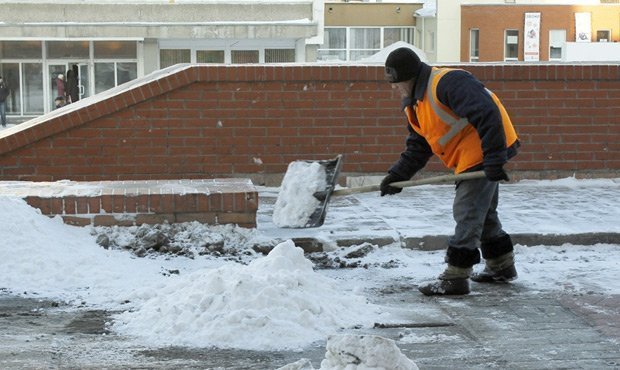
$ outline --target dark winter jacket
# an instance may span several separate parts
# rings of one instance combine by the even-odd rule
[[[0,82],[0,102],[5,102],[10,92],[7,86],[3,81],[1,84]]]
[[[436,85],[435,93],[438,101],[451,111],[454,117],[465,117],[478,134],[480,138],[481,148],[474,149],[483,151],[483,165],[504,165],[508,159],[516,155],[519,144],[518,140],[506,148],[506,139],[502,125],[502,115],[496,104],[481,82],[469,73],[462,70],[452,70],[443,75]],[[390,168],[389,172],[394,173],[403,178],[410,178],[418,171],[423,168],[434,153],[428,140],[412,128],[411,124],[407,124],[409,135],[406,141],[406,149],[401,155],[400,159]],[[404,99],[402,103],[403,110],[413,114],[412,120],[416,121],[414,106],[425,97],[433,68],[424,63],[413,88],[413,99]],[[482,168],[482,162],[479,166],[465,169],[467,171]]]

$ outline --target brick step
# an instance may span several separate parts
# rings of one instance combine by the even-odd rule
[[[66,181],[48,182],[0,182],[0,195],[12,195],[24,198],[29,205],[39,209],[42,214],[52,217],[60,214],[66,224],[84,226],[88,225],[103,226],[119,225],[124,226],[164,223],[174,223],[194,221],[212,225],[233,224],[250,228],[256,227],[256,212],[258,208],[258,194],[250,179],[223,179],[153,180],[83,182]]]

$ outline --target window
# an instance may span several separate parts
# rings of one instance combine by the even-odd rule
[[[385,47],[393,44],[398,41],[403,41],[415,45],[416,35],[416,27],[326,27],[324,33],[324,43],[319,47],[317,59],[323,61],[356,61],[370,56],[375,54]]]
[[[160,49],[160,68],[163,68],[171,66],[175,64],[182,63],[191,63],[191,50],[187,49]]]
[[[9,94],[6,100],[6,112],[9,114],[21,114],[21,98],[20,75],[20,63],[0,63],[0,74],[9,88]]]
[[[242,64],[255,63],[259,63],[259,50],[231,50],[231,62],[234,64]]]
[[[105,63],[95,62],[95,93],[99,93],[119,85],[137,78],[137,63],[129,62],[115,62]]]
[[[90,57],[89,50],[90,46],[89,41],[47,41],[47,57],[53,59],[77,58],[84,59],[89,59]]]
[[[295,49],[265,49],[265,63],[280,63],[295,62]]]
[[[386,47],[394,43],[399,41],[403,41],[413,45],[415,42],[415,28],[385,28],[384,30],[383,43],[383,47]]]
[[[196,50],[196,63],[225,63],[225,54],[224,50]]]
[[[27,41],[0,41],[0,58],[7,59],[38,59],[42,58],[42,43],[39,41]]]
[[[561,60],[563,55],[563,50],[566,40],[566,30],[549,30],[549,60]]]
[[[44,113],[43,86],[43,71],[41,63],[23,63],[21,80],[23,81],[23,108],[24,114],[33,115]]]
[[[518,60],[518,40],[519,36],[518,34],[518,30],[505,30],[505,46],[504,61],[514,61]]]
[[[372,55],[378,52],[381,48],[381,32],[380,28],[352,28],[350,31],[350,55],[349,60],[356,61]]]
[[[318,59],[323,61],[334,60],[346,60],[346,50],[347,40],[346,36],[347,32],[347,28],[325,28],[324,35],[324,43],[319,47],[318,54]]]
[[[597,42],[610,42],[611,40],[611,31],[609,30],[597,30],[596,37]]]
[[[470,44],[469,55],[470,53],[469,60],[471,62],[475,62],[479,61],[479,29],[471,29],[470,32]]]
[[[430,30],[427,30],[425,36],[425,50],[429,51],[430,52],[434,52],[435,50],[435,32]]]
[[[94,49],[94,57],[98,59],[117,59],[121,58],[130,59],[137,59],[137,50],[135,41],[93,41]]]

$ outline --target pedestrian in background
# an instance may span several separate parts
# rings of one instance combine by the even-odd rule
[[[66,74],[66,103],[76,103],[79,99],[79,85],[78,66],[73,64]]]
[[[58,75],[56,79],[56,85],[57,93],[55,101],[59,98],[62,98],[63,101],[66,100],[66,94],[64,76],[63,74],[58,74]]]
[[[436,68],[422,62],[414,51],[408,48],[399,48],[390,53],[385,64],[386,79],[400,92],[402,99],[402,108],[408,120],[408,134],[405,151],[389,170],[380,187],[381,196],[399,193],[403,190],[389,185],[394,182],[408,180],[424,167],[432,155],[437,155],[445,165],[456,173],[484,170],[485,178],[457,181],[453,208],[453,216],[456,222],[455,232],[448,241],[446,256],[447,267],[437,280],[417,287],[424,295],[460,295],[470,293],[469,279],[478,282],[507,282],[515,279],[517,275],[511,238],[503,229],[497,213],[499,181],[510,180],[503,167],[515,155],[520,144],[510,119],[500,100],[470,73],[460,69]],[[485,270],[472,276],[472,266],[480,262],[480,251],[486,262]]]
[[[5,82],[2,76],[0,76],[0,120],[2,127],[7,127],[6,112],[6,100],[10,92],[8,87]]]

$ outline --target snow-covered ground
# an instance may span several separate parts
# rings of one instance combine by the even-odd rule
[[[251,230],[229,227],[210,227],[196,223],[187,223],[174,230],[174,245],[188,253],[148,253],[139,258],[130,246],[139,228],[142,234],[156,231],[157,227],[111,228],[84,228],[65,225],[59,218],[50,219],[18,198],[2,196],[0,200],[0,292],[60,300],[79,306],[93,307],[118,312],[109,326],[114,331],[155,346],[170,345],[268,350],[273,349],[299,349],[355,327],[367,327],[374,322],[390,322],[390,309],[374,303],[370,291],[406,276],[413,284],[436,277],[443,266],[443,251],[428,252],[401,248],[397,245],[378,247],[361,242],[358,246],[309,255],[289,241],[271,243],[276,246],[267,256],[257,252],[255,246],[268,244],[286,233],[273,233],[273,225]],[[501,213],[506,231],[538,233],[620,232],[620,209],[617,198],[620,188],[620,179],[581,180],[565,179],[554,181],[528,181],[502,186]],[[559,290],[620,294],[620,245],[601,244],[584,246],[566,244],[562,246],[516,246],[516,256],[520,277],[515,283],[526,287],[529,294]],[[451,186],[405,189],[416,197],[380,197],[376,194],[361,195],[367,208],[371,208],[403,232],[428,234],[450,234]],[[348,271],[346,280],[334,269],[320,269],[312,262],[327,259],[365,267]],[[344,208],[332,213],[326,223],[336,228]],[[100,245],[102,234],[110,236],[107,250]],[[373,234],[362,227],[359,234]],[[418,215],[411,218],[403,211]]]

